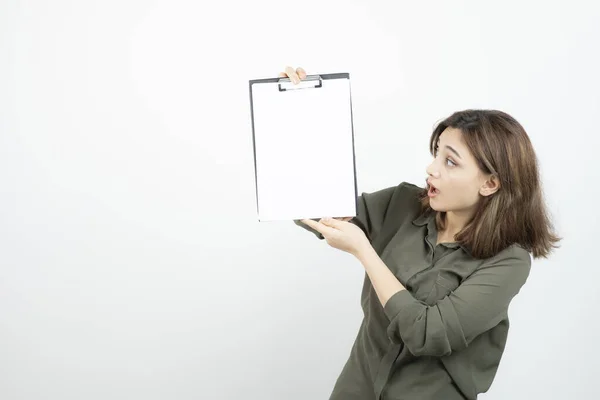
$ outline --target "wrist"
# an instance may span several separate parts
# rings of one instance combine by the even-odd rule
[[[367,242],[357,249],[356,253],[354,254],[364,265],[364,263],[375,251],[370,242],[367,241]]]

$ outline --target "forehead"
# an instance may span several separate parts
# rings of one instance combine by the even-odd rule
[[[439,148],[443,148],[446,146],[450,146],[460,154],[460,157],[464,163],[466,165],[475,163],[475,159],[464,141],[462,132],[460,129],[449,127],[447,127],[440,135],[437,140]]]
[[[464,143],[462,137],[462,132],[458,129],[450,127],[446,127],[437,139],[437,141],[445,145],[449,145],[453,146],[462,147]]]

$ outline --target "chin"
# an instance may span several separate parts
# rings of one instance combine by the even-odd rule
[[[448,210],[442,205],[438,204],[437,199],[433,198],[430,198],[429,203],[430,209],[431,207],[434,211],[443,212],[447,212]]]
[[[434,206],[433,207],[430,203],[430,207],[435,211],[440,212],[444,212],[448,211],[446,209]]]

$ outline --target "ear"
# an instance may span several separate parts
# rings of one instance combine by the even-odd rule
[[[500,183],[498,178],[494,175],[489,175],[488,177],[480,188],[479,193],[483,196],[489,196],[493,194],[499,190],[500,188]]]

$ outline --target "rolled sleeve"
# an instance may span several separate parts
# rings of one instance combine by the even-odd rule
[[[403,290],[393,295],[384,305],[384,313],[390,321],[387,330],[388,338],[395,343],[404,343],[413,355],[444,356],[466,348],[475,337],[492,328],[506,317],[509,304],[525,282],[529,274],[531,261],[528,253],[521,249],[516,251],[511,251],[511,255],[484,265],[463,282],[459,287],[433,305],[429,305],[414,298],[408,290]]]

